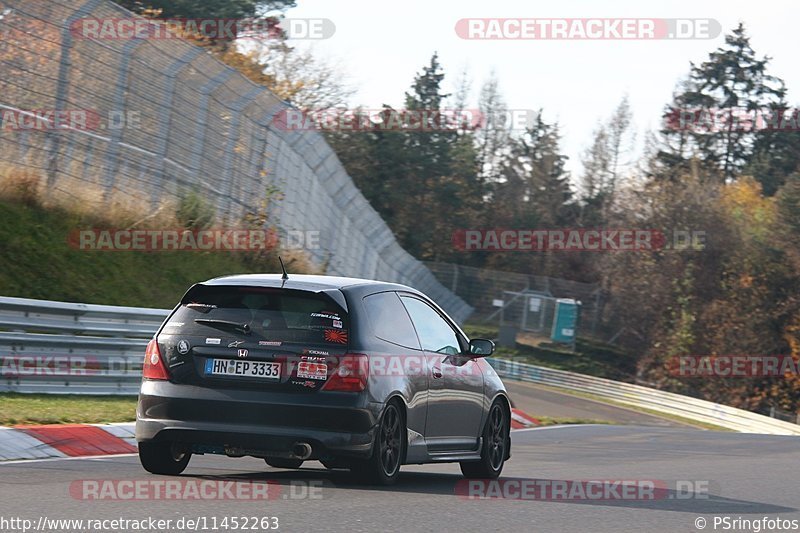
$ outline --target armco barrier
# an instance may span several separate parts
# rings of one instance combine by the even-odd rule
[[[0,391],[90,394],[134,394],[138,392],[144,351],[148,341],[168,314],[169,310],[71,303],[4,297],[0,298]]]
[[[672,415],[741,432],[784,435],[800,435],[800,425],[790,423],[743,410],[699,399],[636,385],[559,370],[489,357],[489,361],[500,377],[535,383],[591,395],[601,400],[607,400],[668,415]]]
[[[143,355],[147,341],[155,332],[168,314],[168,310],[83,304],[4,297],[0,298],[0,391],[97,394],[136,394],[139,387]],[[496,358],[487,359],[501,377],[541,384],[573,392],[589,394],[597,398],[706,423],[741,432],[787,435],[800,435],[800,426],[735,408],[698,399],[630,384]]]

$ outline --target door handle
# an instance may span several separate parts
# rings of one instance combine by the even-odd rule
[[[442,370],[435,368],[433,369],[432,370],[432,374],[433,378],[438,379],[442,378],[443,376]]]

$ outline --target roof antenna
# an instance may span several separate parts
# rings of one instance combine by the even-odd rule
[[[289,278],[283,262],[281,257],[279,255],[278,257],[282,271],[282,275],[281,280],[282,278],[283,282],[287,281]]]

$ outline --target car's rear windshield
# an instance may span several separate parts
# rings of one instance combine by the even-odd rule
[[[215,337],[233,337],[251,340],[279,341],[283,343],[347,344],[349,326],[348,315],[328,296],[311,292],[285,289],[230,286],[195,286],[183,299],[180,306],[165,325],[163,333]]]

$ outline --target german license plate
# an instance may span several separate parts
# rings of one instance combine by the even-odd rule
[[[274,362],[248,361],[225,359],[207,359],[205,365],[205,375],[239,377],[248,377],[272,380],[279,380],[281,375],[281,364]]]

